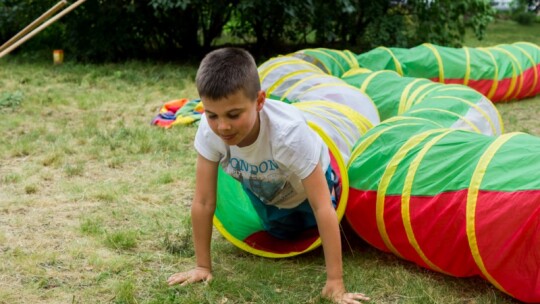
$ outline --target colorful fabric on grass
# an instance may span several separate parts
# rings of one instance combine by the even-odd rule
[[[178,124],[185,125],[191,124],[199,121],[204,109],[202,103],[199,99],[191,100],[184,98],[183,99],[173,100],[166,103],[161,108],[159,113],[152,121],[152,125],[168,128]]]

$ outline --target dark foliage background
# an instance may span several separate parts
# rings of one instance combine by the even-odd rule
[[[20,47],[17,52],[29,52],[59,48],[76,55],[76,59],[83,61],[119,61],[144,58],[170,60],[197,59],[210,49],[223,45],[240,45],[263,57],[311,46],[347,49],[357,52],[368,50],[380,45],[399,47],[410,47],[426,42],[450,46],[461,46],[467,26],[473,28],[476,35],[481,38],[494,13],[488,1],[482,0],[411,0],[407,1],[373,0],[271,0],[87,0],[84,4]],[[0,0],[0,41],[6,41],[57,2],[56,0]]]

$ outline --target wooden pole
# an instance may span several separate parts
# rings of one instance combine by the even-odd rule
[[[67,4],[67,0],[62,0],[55,5],[27,26],[22,30],[1,46],[0,47],[0,52],[8,47],[13,43],[28,33],[41,23],[57,12],[58,10]]]
[[[22,44],[47,27],[51,24],[55,22],[62,17],[67,14],[86,1],[87,0],[79,0],[74,3],[50,19],[16,42],[4,50],[0,52],[0,58],[1,58]]]

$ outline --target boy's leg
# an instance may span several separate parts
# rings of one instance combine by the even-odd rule
[[[293,238],[303,231],[317,226],[315,217],[308,201],[306,200],[296,207],[291,209],[283,209],[273,206],[265,204],[254,194],[249,189],[244,188],[261,220],[266,231],[277,238],[285,239],[289,239]],[[336,209],[337,203],[336,197],[341,193],[339,178],[332,169],[330,165],[325,174],[332,200],[332,206]]]
[[[298,231],[302,231],[304,226],[303,221],[303,215],[295,210],[297,208],[289,209],[283,209],[273,206],[264,204],[255,194],[245,187],[244,190],[250,199],[258,215],[262,222],[263,226],[267,232],[275,237],[282,239],[289,239],[294,238]]]

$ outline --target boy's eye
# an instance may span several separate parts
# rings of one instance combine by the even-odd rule
[[[230,114],[227,116],[231,119],[235,119],[239,117],[239,114]]]
[[[213,120],[217,118],[217,115],[207,115],[208,120],[209,119],[212,119]]]

